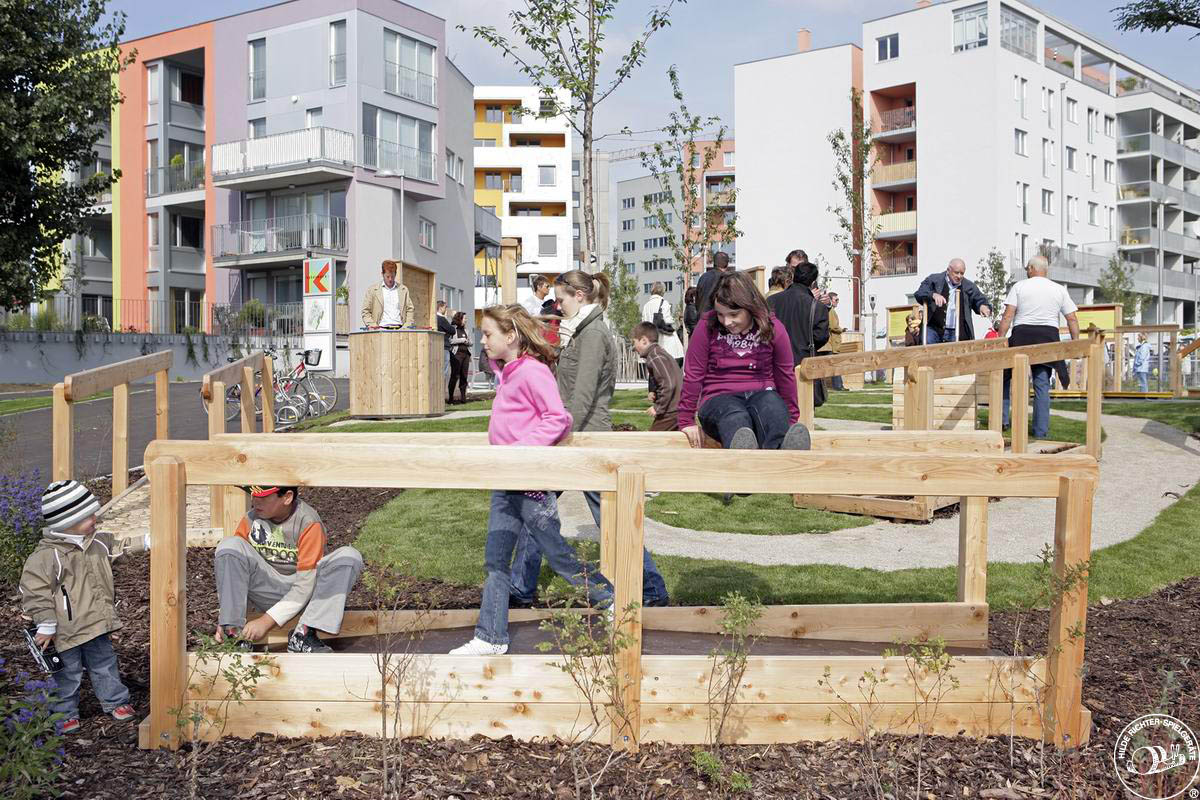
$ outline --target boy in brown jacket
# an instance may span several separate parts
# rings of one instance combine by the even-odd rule
[[[149,549],[149,535],[130,543],[122,552],[115,547],[112,534],[95,532],[98,501],[87,488],[72,479],[51,483],[43,493],[42,508],[46,527],[41,541],[25,563],[19,587],[24,613],[38,626],[34,640],[44,650],[52,640],[64,666],[52,676],[56,684],[54,711],[65,715],[60,727],[62,734],[79,730],[78,703],[81,678],[85,666],[94,691],[104,711],[119,721],[134,719],[136,711],[129,703],[130,693],[120,680],[118,665],[109,634],[122,626],[115,613],[111,560],[125,552],[141,552]]]
[[[630,334],[633,348],[646,362],[647,367],[654,380],[653,406],[646,411],[654,416],[650,431],[674,431],[678,429],[677,411],[682,383],[682,372],[677,362],[658,343],[659,332],[653,323],[641,322],[634,326]]]

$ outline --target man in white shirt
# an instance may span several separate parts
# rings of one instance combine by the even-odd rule
[[[540,275],[535,275],[530,278],[533,293],[520,303],[528,311],[531,316],[536,317],[542,314],[542,308],[550,289],[550,283],[548,279]]]
[[[414,307],[406,287],[397,281],[398,263],[393,260],[383,260],[381,269],[382,281],[370,286],[365,293],[361,315],[364,328],[375,329],[383,327],[398,327],[412,324],[414,320]]]
[[[1077,307],[1064,287],[1046,278],[1049,263],[1045,257],[1035,255],[1026,265],[1027,279],[1016,283],[1010,290],[1006,299],[1004,316],[998,329],[999,336],[1004,337],[1012,329],[1009,346],[1014,347],[1060,341],[1059,315],[1065,318],[1072,339],[1079,339],[1079,326],[1076,313]],[[1045,439],[1048,433],[1050,400],[1049,393],[1052,364],[1036,364],[1031,367],[1034,396],[1032,423],[1032,436],[1036,439]],[[1010,422],[1010,380],[1007,370],[1004,387],[1003,426],[1008,429]]]

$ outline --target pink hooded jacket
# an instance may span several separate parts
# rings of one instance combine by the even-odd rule
[[[565,409],[558,391],[556,380],[549,367],[531,356],[523,356],[499,368],[493,361],[493,368],[500,377],[488,427],[489,443],[495,445],[551,446],[562,440],[571,431],[572,417]]]

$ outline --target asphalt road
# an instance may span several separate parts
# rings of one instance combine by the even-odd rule
[[[45,480],[50,474],[52,451],[52,410],[47,407],[0,417],[0,444],[8,443],[0,452],[0,459],[17,462],[15,471],[26,472],[36,468]],[[81,479],[109,475],[111,471],[112,447],[112,398],[99,399],[75,404],[74,417],[75,477]],[[201,405],[198,382],[177,382],[170,385],[170,436],[179,439],[207,439],[207,417]],[[156,433],[153,384],[137,384],[130,388],[129,457],[131,468],[142,464],[144,451]],[[337,380],[338,400],[335,410],[348,408],[348,379]],[[0,473],[11,471],[12,463],[0,464]],[[30,391],[27,396],[45,396],[46,391]],[[238,422],[228,423],[230,431],[237,430]],[[4,394],[6,398],[20,397],[22,394]]]

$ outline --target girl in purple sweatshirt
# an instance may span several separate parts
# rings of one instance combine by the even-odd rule
[[[483,311],[481,326],[484,351],[492,361],[499,383],[489,423],[489,442],[493,445],[552,446],[570,434],[572,418],[564,407],[549,365],[555,360],[554,351],[541,334],[539,326],[521,305],[493,306]],[[536,542],[551,567],[572,585],[585,586],[591,605],[604,608],[612,604],[611,584],[600,574],[585,575],[585,568],[562,536],[555,493],[544,491],[493,491],[485,550],[485,581],[479,619],[472,640],[450,652],[457,655],[503,655],[509,650],[508,615],[510,587],[510,563],[518,536],[523,530]]]
[[[713,309],[703,315],[693,332],[685,358],[683,385],[678,406],[678,424],[694,448],[702,445],[701,429],[727,449],[810,449],[810,435],[806,426],[798,422],[794,362],[789,338],[782,324],[769,311],[765,299],[747,274],[734,271],[720,276],[713,293]]]

